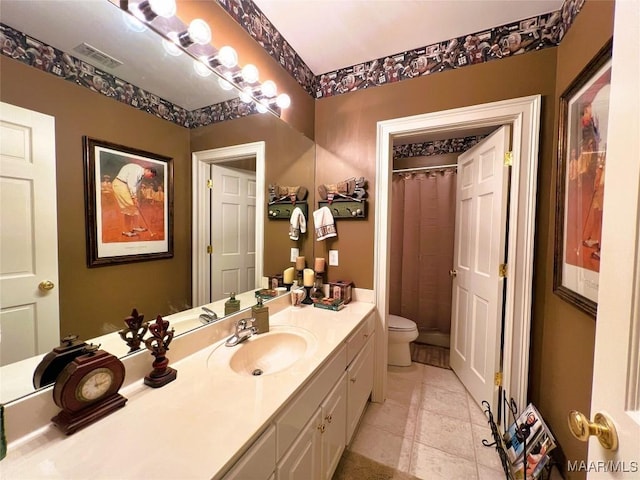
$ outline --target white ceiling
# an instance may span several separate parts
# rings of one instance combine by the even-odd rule
[[[193,68],[193,60],[186,55],[175,57],[165,52],[158,36],[149,30],[139,33],[128,28],[123,20],[125,15],[116,5],[106,0],[0,0],[0,21],[19,31],[97,67],[102,70],[184,108],[191,110],[221,102],[236,97],[238,93],[221,90],[213,75],[204,79],[196,74]],[[122,62],[120,66],[113,68],[106,67],[75,51],[74,48],[84,42]]]
[[[253,0],[316,75],[468,34],[559,9],[563,0]],[[221,92],[212,76],[203,80],[194,73],[191,58],[169,56],[163,51],[157,38],[148,31],[149,37],[126,30],[116,0],[1,0],[0,21],[59,49],[91,63],[87,58],[72,51],[79,43],[86,42],[125,63],[114,69],[98,67],[188,110],[220,102],[235,96],[234,92]]]
[[[316,75],[454,38],[560,9],[563,0],[252,0]]]

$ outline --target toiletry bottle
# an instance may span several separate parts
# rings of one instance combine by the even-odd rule
[[[263,305],[263,301],[261,297],[257,297],[257,305],[252,306],[252,315],[255,319],[254,326],[258,327],[257,328],[257,334],[265,333],[269,331],[269,312],[268,307]]]
[[[236,293],[235,292],[231,292],[230,294],[230,298],[225,302],[225,315],[228,315],[239,311],[240,309],[240,301],[235,298]]]

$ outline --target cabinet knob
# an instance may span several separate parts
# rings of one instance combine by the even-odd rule
[[[324,433],[326,428],[325,424],[321,424],[317,426],[317,429],[321,432],[319,433]]]
[[[326,419],[327,423],[331,423],[332,421],[332,414],[327,414],[329,415],[325,416],[325,421]]]
[[[349,380],[353,383],[355,383],[357,379],[358,378],[354,377]]]

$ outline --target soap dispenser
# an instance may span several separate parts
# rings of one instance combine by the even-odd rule
[[[236,293],[235,292],[231,292],[230,294],[230,298],[225,302],[225,315],[228,315],[239,311],[240,309],[240,301],[235,298]]]
[[[252,306],[252,317],[255,318],[254,326],[257,328],[257,333],[265,333],[269,331],[269,312],[268,307],[263,305],[263,299],[258,296],[256,305]]]

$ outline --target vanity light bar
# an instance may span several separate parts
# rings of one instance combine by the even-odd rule
[[[194,60],[194,68],[198,74],[204,77],[209,76],[212,71],[219,75],[218,82],[221,88],[228,90],[237,89],[240,93],[240,99],[246,103],[255,102],[256,110],[262,113],[275,105],[282,110],[289,107],[291,103],[290,97],[285,94],[277,95],[277,86],[271,79],[259,84],[259,73],[257,67],[252,64],[248,64],[241,68],[237,67],[238,57],[236,52],[231,46],[224,46],[217,50],[210,45],[212,36],[210,26],[203,19],[194,19],[185,30],[180,29],[180,34],[173,30],[168,31],[170,22],[160,22],[152,24],[153,20],[159,16],[171,20],[179,20],[171,18],[176,14],[177,8],[175,0],[144,0],[134,7],[128,0],[120,0],[120,7],[123,11],[128,12],[148,27],[163,36],[163,46],[169,54],[177,56],[184,52],[190,55]],[[202,54],[202,47],[198,56],[194,52],[190,53],[188,49],[194,44],[204,47],[204,50],[211,49],[211,53]]]
[[[175,15],[177,8],[175,0],[145,0],[138,4],[139,10],[143,15],[146,22],[150,22],[159,16],[165,18],[169,18]]]

